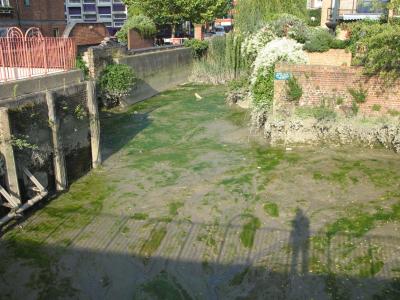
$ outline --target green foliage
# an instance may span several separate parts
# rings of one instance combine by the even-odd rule
[[[241,51],[242,37],[232,32],[222,37],[215,37],[210,40],[207,55],[199,60],[195,61],[194,66],[193,76],[195,80],[208,83],[217,84],[225,83],[233,79],[238,78],[243,74],[247,72],[247,68],[248,66],[246,60],[242,58]]]
[[[388,112],[389,115],[392,116],[397,117],[395,116],[400,116],[400,111],[392,109],[389,109]]]
[[[346,49],[350,43],[346,40],[333,39],[330,44],[330,48],[333,49]]]
[[[348,26],[348,30],[350,31],[350,43],[349,47],[354,56],[353,64],[364,66],[366,74],[371,75],[379,75],[389,80],[397,79],[400,75],[400,51],[397,50],[400,48],[400,25],[392,24],[382,24],[370,21],[368,22],[358,22]]]
[[[285,14],[277,15],[275,20],[271,21],[271,25],[274,30],[275,34],[279,37],[285,37],[293,39],[300,43],[305,43],[308,37],[312,33],[311,28],[309,28],[304,20],[294,15],[289,14]]]
[[[164,227],[157,228],[155,227],[152,231],[149,238],[145,241],[140,250],[140,254],[144,259],[144,263],[146,264],[154,253],[159,247],[161,244],[167,233],[167,229]]]
[[[358,89],[354,89],[350,88],[348,90],[351,95],[353,98],[354,102],[358,104],[364,103],[366,102],[367,94],[368,96],[368,91],[360,86]]]
[[[237,12],[235,16],[235,28],[242,33],[251,33],[255,32],[262,27],[267,22],[276,19],[277,15],[285,13],[294,15],[305,20],[307,17],[306,0],[284,0],[286,1],[278,0],[242,0],[238,2],[236,9]]]
[[[37,150],[38,148],[38,146],[33,144],[31,144],[26,140],[30,137],[26,136],[21,135],[17,136],[12,136],[10,141],[11,145],[15,147],[19,150],[29,149],[33,150]]]
[[[230,2],[225,0],[192,0],[188,1],[176,0],[123,0],[124,4],[126,4],[130,13],[134,14],[140,12],[152,19],[157,25],[175,25],[183,23],[185,21],[189,21],[200,24],[211,21],[217,17],[221,17],[224,16],[230,7]]]
[[[352,104],[351,109],[354,116],[355,116],[357,115],[359,111],[359,107],[357,103],[358,102],[352,101]]]
[[[303,90],[298,81],[296,77],[293,76],[288,80],[287,85],[287,89],[286,89],[288,100],[291,102],[298,102],[301,98],[303,94]]]
[[[144,220],[148,219],[149,215],[146,213],[135,213],[132,217],[132,219],[137,220]]]
[[[131,68],[127,65],[119,64],[113,64],[107,66],[102,73],[99,80],[99,84],[101,92],[105,106],[110,107],[114,106],[119,104],[122,99],[129,94],[134,87],[136,83],[136,78],[135,74]]]
[[[298,107],[296,110],[296,115],[303,118],[312,117],[320,121],[325,120],[332,120],[336,119],[337,116],[335,111],[331,108],[327,106],[321,104],[320,106],[316,107]]]
[[[332,35],[326,30],[322,29],[315,29],[310,35],[307,41],[304,46],[304,49],[309,52],[325,52],[329,50],[330,49],[334,39]]]
[[[81,69],[83,71],[85,79],[86,78],[87,78],[89,74],[89,69],[84,61],[82,57],[82,55],[78,55],[76,59],[76,68]]]
[[[374,104],[372,107],[372,110],[376,112],[379,112],[381,110],[382,106],[378,104]]]
[[[321,22],[321,19],[322,9],[312,9],[308,10],[308,16],[307,23],[309,26],[316,27],[320,26]]]
[[[274,66],[269,71],[267,77],[260,72],[252,89],[254,98],[253,100],[255,105],[259,107],[263,107],[268,110],[272,107],[274,92]]]
[[[83,105],[82,104],[78,104],[75,108],[74,112],[75,116],[78,120],[82,120],[86,118],[88,114],[85,109]]]
[[[128,36],[129,31],[133,29],[137,31],[143,38],[150,38],[154,36],[156,34],[157,30],[155,24],[149,17],[142,15],[136,15],[128,18],[125,22],[122,28],[118,31],[116,35],[118,39],[118,41],[123,42],[127,42]]]
[[[202,41],[195,39],[190,39],[192,40],[187,40],[184,42],[184,46],[192,49],[192,56],[196,59],[198,59],[202,57],[206,54],[209,47],[209,45],[208,41]]]

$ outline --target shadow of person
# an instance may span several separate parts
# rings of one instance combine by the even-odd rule
[[[308,273],[309,269],[309,252],[310,224],[309,219],[304,214],[301,209],[297,209],[296,217],[292,220],[292,230],[290,234],[290,245],[292,249],[291,274],[299,274],[304,275]],[[300,263],[300,271],[298,269]]]

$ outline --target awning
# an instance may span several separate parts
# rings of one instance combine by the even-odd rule
[[[339,17],[344,21],[349,21],[364,20],[368,20],[366,19],[373,20],[378,20],[381,18],[382,14],[344,14]]]

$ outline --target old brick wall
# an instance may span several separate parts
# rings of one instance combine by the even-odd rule
[[[64,12],[64,0],[31,0],[29,6],[25,6],[24,0],[10,0],[10,6],[13,7],[13,14],[8,16],[0,16],[0,21],[3,27],[17,26],[24,30],[24,31],[31,27],[39,27],[44,36],[54,36],[56,30],[61,36],[66,26],[66,22]],[[17,19],[19,14],[19,20]]]
[[[74,25],[73,29],[69,32],[68,37],[72,37],[76,43],[77,46],[81,46],[96,45],[100,44],[104,39],[104,38],[109,36],[109,33],[104,23],[78,23]]]
[[[365,103],[359,104],[360,112],[367,115],[380,115],[385,114],[390,110],[400,111],[400,80],[389,86],[382,80],[377,77],[370,77],[363,75],[363,69],[358,67],[317,66],[309,65],[285,65],[281,64],[276,67],[275,73],[279,73],[296,77],[303,90],[303,95],[299,102],[299,106],[316,106],[320,105],[322,101],[330,101],[334,103],[339,99],[343,100],[342,107],[351,107],[353,99],[348,89],[353,89],[357,90],[364,89],[367,91],[367,98]],[[287,96],[287,85],[285,80],[275,80],[274,103],[279,106],[281,104],[286,102]],[[378,105],[382,108],[379,111],[373,110],[373,105]]]
[[[347,51],[343,49],[330,49],[329,51],[321,53],[317,52],[309,53],[307,51],[307,55],[309,60],[309,64],[312,65],[316,65],[339,66],[351,66],[352,56],[351,52]]]
[[[135,30],[130,30],[128,36],[128,48],[129,50],[134,49],[139,49],[150,48],[154,46],[154,39],[152,38],[144,38]]]

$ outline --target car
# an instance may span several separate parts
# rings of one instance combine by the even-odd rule
[[[215,26],[214,30],[215,32],[215,36],[225,36],[226,32],[225,31],[225,27],[223,26]]]

